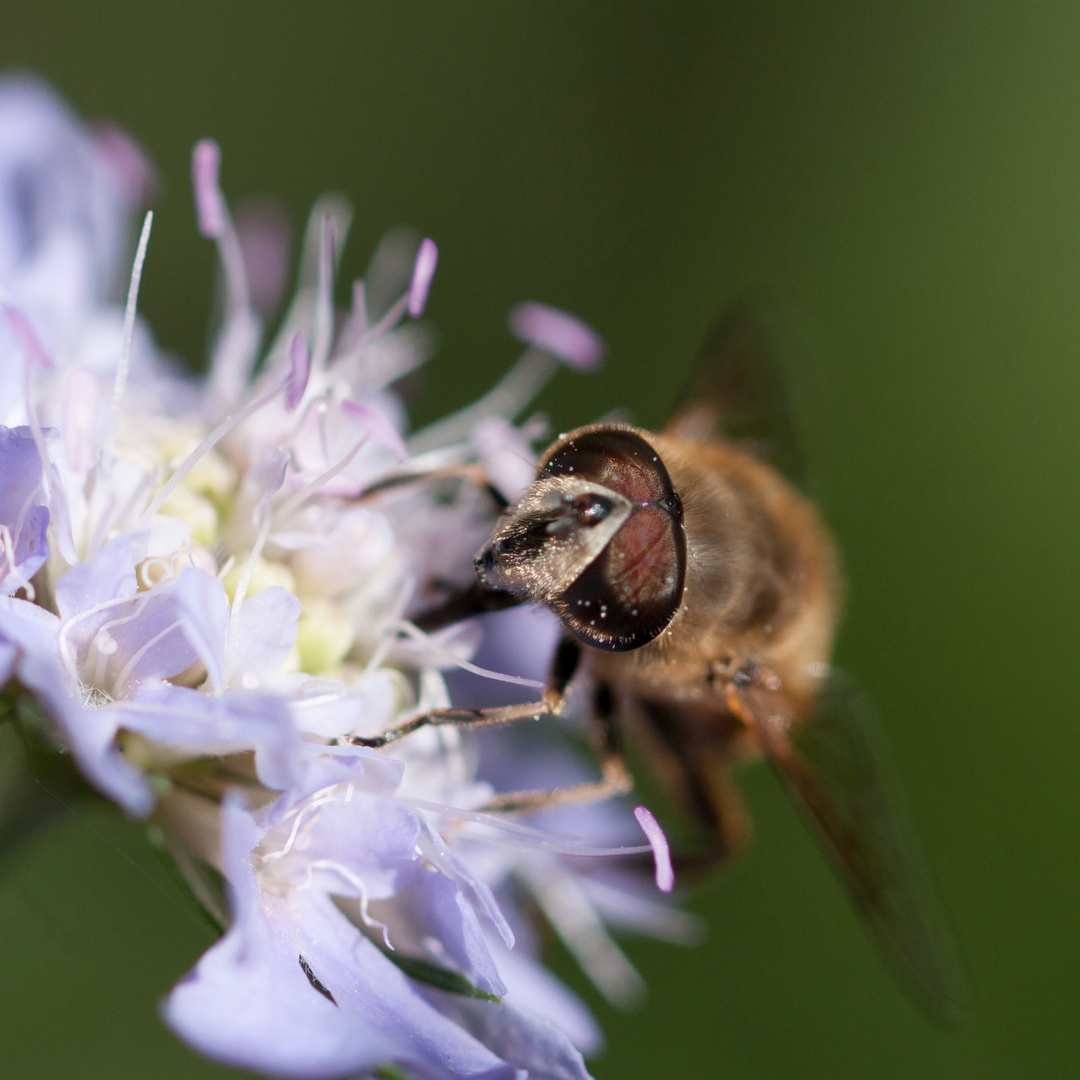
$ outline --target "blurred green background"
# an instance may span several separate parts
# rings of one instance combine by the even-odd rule
[[[84,116],[114,118],[147,147],[163,178],[141,304],[165,345],[198,362],[205,348],[213,252],[196,234],[187,179],[190,145],[205,134],[220,140],[226,193],[277,192],[298,220],[321,190],[343,190],[358,210],[343,271],[358,274],[384,227],[405,221],[438,240],[442,257],[428,310],[444,341],[428,375],[425,417],[476,397],[516,354],[504,327],[507,307],[525,297],[562,305],[590,321],[610,343],[610,364],[595,377],[560,376],[541,402],[563,429],[624,405],[645,425],[662,421],[706,327],[729,299],[754,292],[779,312],[786,363],[815,493],[844,551],[849,597],[837,658],[877,700],[971,974],[977,1011],[954,1031],[933,1027],[882,970],[807,834],[764,768],[746,775],[758,838],[744,859],[690,898],[712,927],[707,944],[688,951],[641,941],[627,945],[652,987],[646,1011],[624,1016],[596,1003],[611,1045],[592,1065],[598,1079],[674,1076],[875,1078],[1061,1076],[1077,1072],[1080,917],[1077,647],[1080,433],[1080,8],[1064,2],[1017,5],[766,1],[721,3],[277,3],[36,3],[5,8],[0,62],[44,73]],[[4,1077],[196,1078],[237,1075],[195,1058],[158,1024],[155,1004],[211,939],[177,900],[134,825],[82,810],[18,858],[0,882],[0,1044]]]

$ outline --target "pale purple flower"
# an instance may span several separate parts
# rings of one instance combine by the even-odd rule
[[[47,559],[46,534],[49,516],[45,503],[43,468],[37,444],[32,433],[27,428],[13,429],[0,429],[0,469],[5,480],[0,492],[0,592],[8,596],[29,585],[31,579]]]
[[[334,311],[334,280],[351,213],[338,197],[316,203],[305,236],[297,291],[272,340],[264,341],[270,282],[250,288],[253,252],[274,266],[285,244],[280,229],[246,242],[220,186],[221,152],[209,139],[197,144],[192,165],[199,229],[218,246],[225,297],[205,381],[171,367],[135,311],[151,225],[144,220],[124,306],[113,301],[135,201],[151,176],[133,143],[117,132],[94,138],[45,86],[19,78],[0,83],[0,414],[0,664],[8,694],[33,696],[52,728],[29,734],[61,742],[91,786],[132,815],[155,821],[195,896],[226,931],[163,1004],[164,1019],[195,1048],[231,1064],[285,1077],[345,1077],[392,1069],[412,1077],[580,1080],[601,1036],[585,1005],[543,967],[525,907],[537,907],[605,994],[620,1003],[638,996],[641,982],[608,931],[616,925],[685,941],[694,925],[659,899],[647,875],[607,857],[654,852],[659,886],[672,887],[665,840],[654,819],[619,803],[567,808],[525,821],[485,809],[498,791],[555,787],[588,776],[557,726],[488,736],[427,727],[380,753],[347,744],[348,734],[374,735],[410,716],[486,694],[486,703],[536,695],[555,638],[545,612],[513,611],[423,634],[409,617],[471,579],[472,557],[493,527],[492,487],[511,500],[530,479],[543,420],[514,423],[558,363],[593,367],[603,353],[599,337],[572,317],[537,304],[516,308],[512,326],[529,347],[512,371],[481,401],[411,437],[393,383],[428,358],[431,336],[413,319],[423,312],[439,256],[433,242],[393,233],[380,247],[346,314]]]

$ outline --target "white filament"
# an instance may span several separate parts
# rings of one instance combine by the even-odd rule
[[[484,678],[532,689],[544,690],[544,682],[533,679],[494,671],[477,666],[458,657],[449,649],[441,645],[409,621],[403,619],[399,628],[407,635],[431,650],[435,655],[461,669]]]
[[[115,437],[129,373],[133,347],[133,338],[138,294],[153,218],[153,211],[148,211],[145,217],[135,255],[126,303],[123,327],[121,352],[115,376],[108,431],[105,444],[106,449],[111,453],[115,443]]]
[[[142,515],[140,520],[145,523],[156,513],[176,488],[207,452],[231,430],[250,415],[270,402],[287,387],[288,376],[275,384],[263,394],[255,398],[242,408],[221,421],[200,443],[187,457],[158,492]]]

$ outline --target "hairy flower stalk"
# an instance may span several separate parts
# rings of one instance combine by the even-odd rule
[[[430,338],[420,322],[439,256],[434,243],[390,235],[353,291],[350,312],[334,310],[335,279],[350,211],[335,197],[316,203],[305,235],[297,290],[273,339],[265,342],[266,280],[279,279],[284,240],[271,229],[254,238],[231,212],[219,185],[220,151],[208,140],[194,148],[193,181],[199,228],[218,248],[224,303],[206,379],[192,379],[160,353],[136,308],[151,222],[145,218],[123,307],[115,304],[133,214],[148,172],[134,146],[115,131],[92,136],[45,86],[23,79],[0,82],[0,659],[10,722],[28,742],[65,752],[96,791],[155,826],[199,901],[225,932],[162,1004],[165,1021],[196,1048],[225,1062],[278,1076],[587,1077],[581,1054],[597,1050],[601,1038],[585,1006],[541,965],[531,911],[539,911],[606,996],[623,1004],[640,995],[640,980],[608,932],[617,926],[685,940],[694,925],[658,899],[637,855],[655,853],[657,886],[672,888],[664,835],[647,810],[608,803],[551,810],[528,818],[486,809],[501,792],[556,788],[589,776],[558,722],[488,733],[426,727],[380,751],[348,744],[435,708],[536,698],[555,634],[549,618],[536,610],[504,611],[426,635],[411,618],[471,581],[473,555],[490,533],[499,495],[512,500],[530,480],[541,419],[514,422],[558,363],[592,367],[603,351],[595,334],[570,317],[536,304],[519,305],[510,324],[527,349],[514,369],[481,401],[411,436],[394,383],[427,359]]]

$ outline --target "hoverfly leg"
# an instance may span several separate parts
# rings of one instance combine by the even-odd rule
[[[556,650],[541,701],[484,708],[451,708],[436,710],[422,714],[386,730],[381,735],[368,737],[349,735],[338,736],[337,742],[377,749],[390,745],[424,727],[452,725],[463,728],[473,728],[505,725],[562,713],[566,698],[566,691],[576,671],[580,658],[580,647],[573,639],[563,638]]]
[[[600,681],[595,687],[591,731],[594,750],[600,764],[603,781],[611,790],[611,794],[626,794],[633,788],[633,780],[625,760],[621,732],[615,721],[615,701],[611,685]]]
[[[599,683],[594,693],[594,712],[592,718],[592,737],[601,769],[601,779],[548,790],[533,790],[501,793],[483,808],[490,811],[533,812],[554,807],[602,800],[629,792],[633,782],[623,756],[619,734],[614,722],[614,697],[608,684]],[[561,640],[554,657],[545,696],[556,693],[564,694],[580,660],[580,644],[568,635]]]
[[[378,749],[392,744],[424,727],[443,726],[451,725],[467,729],[516,723],[527,720],[538,720],[545,716],[556,714],[561,711],[563,701],[545,698],[541,701],[514,705],[470,709],[462,708],[451,708],[432,711],[413,718],[385,731],[381,735],[369,737],[349,735],[338,736],[337,742]]]
[[[652,736],[649,745],[654,770],[673,801],[697,824],[703,835],[696,847],[676,854],[674,860],[677,874],[703,873],[728,860],[746,845],[750,836],[750,824],[738,788],[731,776],[729,756],[722,747],[695,738],[680,721],[680,710],[657,702],[640,700],[638,706]]]
[[[564,634],[560,639],[556,647],[548,673],[543,697],[545,701],[558,701],[561,707],[567,690],[579,667],[582,653],[580,644],[573,638]]]

